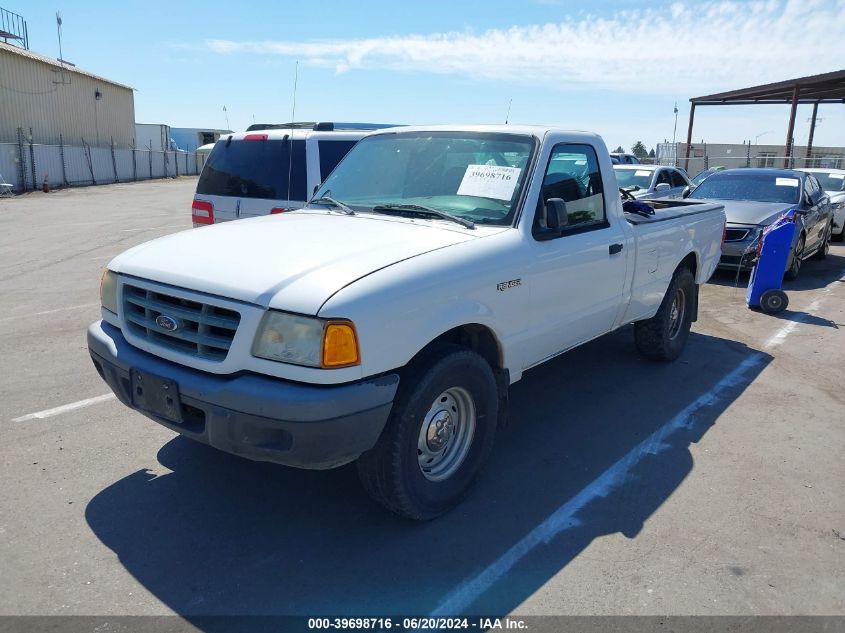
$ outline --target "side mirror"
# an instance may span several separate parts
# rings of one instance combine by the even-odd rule
[[[560,230],[568,225],[568,215],[565,201],[560,198],[551,198],[546,200],[545,204],[546,216],[546,224],[549,229]]]
[[[534,229],[533,233],[536,239],[541,241],[550,240],[559,237],[563,228],[568,225],[568,215],[565,201],[560,198],[551,198],[546,200],[540,211],[537,224]]]
[[[667,190],[671,188],[671,185],[668,183],[657,183],[655,187],[655,191],[663,191]]]
[[[683,189],[681,196],[685,199],[688,198],[691,194],[693,190],[693,188],[690,184]]]
[[[312,198],[315,193],[316,195],[317,190],[318,190],[322,183],[319,183],[315,185],[312,192]]]

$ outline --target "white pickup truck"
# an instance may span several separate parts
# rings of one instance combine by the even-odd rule
[[[178,233],[137,246],[111,260],[101,282],[102,319],[88,329],[88,345],[95,367],[123,403],[178,433],[236,455],[304,468],[332,468],[356,460],[362,484],[374,499],[398,514],[417,519],[432,519],[457,503],[484,463],[506,411],[508,388],[528,369],[578,345],[633,322],[637,348],[647,359],[672,360],[680,354],[697,313],[698,287],[709,279],[719,260],[726,219],[721,205],[678,201],[652,201],[653,216],[624,212],[608,150],[597,135],[526,126],[397,127],[365,137],[327,178],[304,210]]]

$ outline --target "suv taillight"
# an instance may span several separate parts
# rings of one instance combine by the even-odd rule
[[[201,224],[214,224],[214,217],[213,204],[209,201],[198,200],[194,199],[192,205],[192,219],[194,223]]]
[[[726,223],[723,226],[723,231],[721,243],[721,247],[723,248],[726,240],[726,232],[727,228]]]
[[[279,214],[295,210],[295,208],[277,207],[271,209],[270,213],[273,214]]]

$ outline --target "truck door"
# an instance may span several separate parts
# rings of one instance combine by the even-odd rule
[[[530,323],[523,363],[526,368],[575,345],[610,331],[618,313],[627,271],[627,236],[615,217],[609,221],[607,210],[616,204],[617,190],[605,191],[595,149],[589,145],[562,143],[554,145],[546,165],[530,245],[533,252],[528,265],[530,284]],[[548,199],[563,199],[566,205],[567,224],[559,236],[552,239],[539,239],[545,217],[543,206]]]

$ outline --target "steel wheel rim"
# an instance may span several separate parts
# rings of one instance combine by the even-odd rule
[[[470,449],[476,428],[476,409],[472,397],[464,387],[451,387],[437,396],[423,418],[418,439],[417,451],[420,470],[425,478],[434,482],[446,480],[458,470],[464,461]]]
[[[685,310],[685,292],[679,287],[674,294],[672,305],[670,309],[669,328],[669,339],[675,339],[681,331],[684,318]]]

